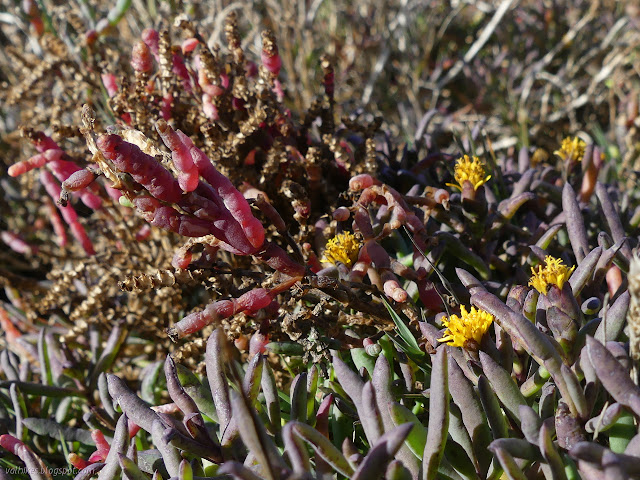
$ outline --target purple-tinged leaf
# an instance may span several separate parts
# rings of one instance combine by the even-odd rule
[[[51,473],[40,457],[33,452],[27,445],[15,437],[9,434],[0,435],[0,446],[18,457],[24,462],[30,478],[34,480],[52,480]]]
[[[94,389],[100,374],[107,371],[111,366],[115,360],[122,345],[128,336],[129,330],[124,320],[121,319],[114,324],[107,340],[105,347],[92,370],[89,380],[89,391]]]
[[[515,198],[524,193],[529,191],[530,186],[536,171],[534,168],[530,168],[523,172],[518,181],[514,183],[513,188],[511,195],[511,198]]]
[[[337,378],[345,392],[351,399],[358,410],[361,408],[362,402],[362,392],[364,385],[364,383],[360,376],[349,368],[339,357],[337,353],[333,353],[333,360],[332,364]]]
[[[9,382],[20,381],[18,370],[18,361],[14,354],[8,350],[4,349],[0,354],[0,365],[3,371]],[[15,356],[15,362],[13,361]]]
[[[423,456],[423,480],[432,480],[436,478],[440,462],[444,453],[444,449],[447,438],[449,415],[448,363],[448,357],[446,348],[440,348],[432,358],[432,367],[430,388],[429,419],[427,439]]]
[[[498,204],[497,210],[506,220],[510,220],[517,212],[519,208],[527,202],[536,199],[536,194],[529,192],[524,192],[516,195],[513,195],[509,198],[502,201]],[[515,187],[514,190],[515,193]]]
[[[387,432],[396,426],[402,423],[407,423],[404,421],[398,421],[392,418],[393,415],[390,410],[395,401],[391,391],[392,374],[389,362],[384,355],[379,355],[376,360],[372,378],[378,410],[380,413],[384,432]],[[419,470],[418,459],[421,460],[424,449],[424,442],[419,450],[412,453],[410,449],[405,445],[401,446],[396,457],[408,468],[412,475],[417,476]],[[410,438],[419,426],[417,424],[410,434]],[[426,429],[424,432],[426,442]],[[414,457],[413,453],[417,454]]]
[[[543,423],[540,430],[538,445],[543,456],[550,468],[553,479],[566,480],[566,474],[563,461],[552,440],[552,434],[549,430],[549,428],[546,423]]]
[[[613,463],[619,464],[629,476],[640,475],[640,463],[637,457],[621,454],[615,454],[608,449],[600,445],[593,442],[580,442],[569,451],[569,455],[573,458],[579,460],[583,460],[600,466],[601,468]]]
[[[620,252],[621,247],[625,244],[625,240],[618,242],[603,252],[596,266],[593,281],[593,285],[600,285],[605,279],[606,275],[612,264],[617,257],[622,255]]]
[[[301,438],[310,445],[314,452],[341,474],[348,477],[353,474],[353,469],[343,454],[333,445],[329,439],[313,428],[305,424],[297,422],[290,422],[293,426],[293,433]]]
[[[290,416],[291,420],[295,420],[304,423],[307,421],[307,393],[306,384],[307,376],[306,372],[297,375],[292,381],[290,389],[291,411]]]
[[[547,382],[542,388],[542,392],[540,396],[539,405],[539,415],[542,420],[553,417],[555,412],[556,406],[556,387],[552,382]]]
[[[517,342],[540,364],[543,364],[552,376],[562,395],[572,411],[575,411],[575,407],[568,392],[567,387],[560,371],[560,367],[563,363],[561,357],[548,336],[543,333],[531,322],[521,314],[514,312],[510,309],[494,295],[488,292],[480,292],[472,296],[471,302],[478,307],[494,315],[496,322]]]
[[[568,282],[571,287],[572,293],[576,297],[580,294],[583,288],[593,277],[596,266],[602,254],[602,247],[597,247],[592,250],[589,253],[578,265],[569,278]]]
[[[526,476],[519,467],[514,459],[512,455],[502,448],[495,448],[493,451],[509,480],[527,480]]]
[[[587,337],[587,350],[589,358],[599,380],[610,395],[619,403],[630,408],[636,415],[640,415],[640,389],[631,379],[626,370],[607,348],[598,341],[592,337]]]
[[[125,454],[128,448],[129,442],[128,420],[127,415],[123,413],[118,420],[112,442],[111,441],[109,452],[105,460],[105,466],[101,470],[98,476],[98,480],[110,480],[116,478],[120,472],[120,466],[118,454]]]
[[[557,224],[550,225],[547,230],[536,242],[536,246],[544,250],[546,250],[549,246],[557,234],[563,227],[562,223],[555,223]]]
[[[219,421],[221,432],[226,430],[231,418],[231,405],[229,399],[228,384],[224,369],[224,365],[229,361],[229,357],[226,351],[227,345],[227,341],[224,332],[221,328],[216,328],[211,334],[207,342],[205,357],[206,371],[208,380]]]
[[[273,441],[267,434],[262,422],[255,412],[251,408],[246,397],[232,390],[230,394],[233,416],[236,421],[240,435],[248,449],[256,458],[261,468],[262,473],[268,480],[277,478],[278,469],[286,467]]]
[[[472,444],[471,439],[463,423],[460,409],[455,403],[451,402],[450,405],[449,424],[449,428],[448,432],[452,441],[448,440],[445,446],[444,456],[455,465],[459,472],[466,476],[475,476],[478,469],[478,463],[476,459]]]
[[[263,480],[262,478],[254,473],[249,469],[240,463],[235,461],[227,461],[219,468],[217,473],[221,475],[228,475],[232,477],[237,480]]]
[[[532,461],[539,461],[543,459],[537,446],[538,440],[536,440],[535,444],[524,439],[514,438],[500,438],[492,442],[489,447],[490,452],[499,449],[504,450],[514,457],[517,458],[526,459]]]
[[[396,453],[407,437],[410,431],[413,427],[413,424],[409,423],[401,425],[381,436],[363,460],[356,471],[351,478],[351,480],[375,480],[383,477],[387,466],[393,459]]]
[[[632,456],[640,458],[640,434],[636,434],[629,442],[624,452],[625,455]]]
[[[176,448],[200,457],[205,458],[214,463],[222,463],[222,454],[218,445],[209,443],[210,444],[203,444],[182,433],[174,427],[164,428],[163,437],[163,442],[170,444]]]
[[[630,304],[631,299],[630,292],[626,291],[617,298],[612,305],[605,310],[603,320],[598,327],[594,336],[598,341],[603,342],[615,341],[623,330]]]
[[[384,478],[388,480],[412,480],[414,477],[409,470],[405,467],[401,461],[397,460],[393,460],[388,466]]]
[[[150,408],[147,404],[128,388],[123,380],[112,374],[108,374],[107,377],[109,392],[114,401],[118,403],[123,411],[131,421],[150,433],[154,421],[160,421],[158,414]]]
[[[368,440],[371,445],[377,442],[383,432],[383,427],[381,415],[376,403],[376,397],[372,383],[369,381],[365,383],[362,392],[362,403],[359,409],[357,408],[360,420]]]
[[[176,405],[185,415],[194,414],[199,414],[199,411],[194,401],[184,390],[178,378],[176,366],[170,355],[167,355],[164,365],[164,369],[167,385],[167,391],[170,397]],[[200,415],[200,423],[204,425],[202,418]]]
[[[273,431],[278,432],[281,427],[281,414],[280,401],[273,371],[269,365],[265,356],[262,359],[263,364],[261,386],[265,400],[266,411],[269,417]]]
[[[260,354],[256,354],[251,359],[247,367],[243,381],[243,389],[249,400],[251,405],[255,405],[260,389],[262,374],[262,369],[263,365]]]
[[[574,372],[564,364],[561,367],[561,373],[565,380],[569,394],[575,406],[578,416],[582,421],[586,421],[590,413],[585,396],[585,395],[579,380]]]
[[[24,418],[22,422],[24,426],[36,434],[44,436],[48,436],[57,440],[61,440],[61,436],[67,441],[77,441],[87,445],[95,445],[95,443],[91,436],[91,433],[87,430],[68,426],[64,426],[53,420],[42,418]]]
[[[539,437],[539,431],[542,421],[536,412],[528,405],[519,405],[519,414],[521,421],[521,429],[527,441],[536,445]]]
[[[284,450],[293,468],[294,474],[304,475],[306,473],[310,472],[310,461],[303,441],[294,431],[294,422],[289,422],[282,428],[282,435],[284,446]]]
[[[562,206],[566,216],[566,223],[569,239],[575,255],[578,265],[582,262],[589,251],[586,229],[580,208],[575,192],[569,183],[566,183],[563,189],[562,196]]]
[[[625,240],[625,234],[623,226],[617,211],[616,210],[614,204],[608,194],[606,187],[601,183],[597,181],[595,191],[605,219],[606,219],[610,231],[613,238],[616,243]],[[630,260],[632,253],[628,242],[625,242],[621,249],[621,251],[626,258]]]
[[[478,379],[478,391],[480,399],[494,439],[504,438],[508,437],[508,428],[505,417],[500,406],[499,401],[488,380],[484,375],[480,375]]]
[[[24,394],[56,398],[62,398],[71,396],[74,397],[84,397],[85,395],[81,392],[75,389],[63,387],[48,386],[34,382],[8,381],[0,381],[0,389],[6,389],[15,384]]]
[[[491,459],[485,453],[491,440],[491,435],[487,421],[476,393],[471,383],[465,376],[462,370],[455,361],[450,361],[448,370],[449,378],[449,389],[453,401],[460,409],[463,423],[470,437],[473,448],[475,459],[479,464],[482,475],[486,475]]]
[[[90,465],[79,471],[77,475],[74,478],[74,480],[89,480],[93,477],[105,466],[105,462],[98,462]]]
[[[206,428],[201,414],[195,402],[186,392],[182,386],[178,377],[176,366],[170,355],[167,355],[164,367],[164,371],[167,384],[167,390],[171,398],[184,415],[184,422],[186,427],[193,438],[200,443],[213,446],[214,444]]]
[[[118,452],[118,462],[124,478],[130,480],[148,480],[148,478],[140,469],[135,462],[126,456]]]
[[[193,470],[190,463],[185,459],[183,459],[180,464],[178,480],[194,480]]]
[[[26,436],[26,427],[23,423],[23,419],[28,415],[26,404],[20,390],[14,382],[10,387],[10,396],[14,412],[15,420],[15,435],[18,440],[23,440]]]
[[[174,446],[170,444],[166,435],[164,434],[166,429],[159,419],[153,422],[151,432],[154,444],[162,456],[165,467],[170,476],[177,476],[179,473],[179,467],[181,459],[181,456],[179,452]]]
[[[607,430],[616,423],[616,422],[625,411],[625,409],[620,403],[613,403],[597,416],[591,419],[586,423],[585,428],[588,433],[603,432]]]
[[[164,362],[158,361],[150,364],[145,367],[140,375],[142,379],[141,388],[140,386],[141,397],[144,401],[154,405],[158,403],[158,399],[155,391],[155,387],[163,368]]]
[[[100,398],[103,407],[109,417],[110,417],[114,422],[118,415],[113,407],[113,401],[110,396],[108,390],[107,376],[104,372],[99,375],[97,384]]]
[[[526,405],[526,400],[509,373],[505,370],[486,353],[480,351],[479,354],[483,370],[491,385],[505,409],[516,422],[520,426],[519,409],[519,405]]]
[[[465,270],[460,268],[455,269],[457,275],[462,283],[469,291],[470,295],[473,295],[477,291],[486,291],[486,289],[478,279]]]

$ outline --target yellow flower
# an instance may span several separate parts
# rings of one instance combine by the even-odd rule
[[[485,176],[486,172],[485,171],[484,164],[478,157],[474,156],[469,159],[469,155],[465,155],[457,160],[454,173],[454,177],[459,185],[447,183],[446,185],[462,190],[464,183],[468,180],[476,190],[490,179],[492,175]]]
[[[345,232],[337,235],[328,241],[325,249],[323,261],[329,262],[335,265],[339,262],[349,267],[357,260],[360,248],[360,244],[356,238],[355,235],[349,232]]]
[[[578,137],[570,138],[572,137],[567,137],[562,140],[560,149],[555,151],[554,154],[558,155],[566,160],[578,162],[581,161],[585,153],[586,143]]]
[[[443,323],[447,328],[439,342],[448,342],[447,345],[458,347],[473,348],[478,346],[494,319],[493,315],[471,306],[471,311],[468,313],[465,307],[461,305],[461,318],[456,315],[451,315],[447,320],[443,320]]]
[[[534,287],[538,291],[543,294],[547,293],[548,289],[551,285],[555,285],[561,290],[575,268],[575,266],[570,268],[564,265],[561,259],[556,259],[551,256],[546,256],[544,268],[541,264],[538,267],[538,271],[533,267],[531,268],[532,272],[532,276],[529,285]]]

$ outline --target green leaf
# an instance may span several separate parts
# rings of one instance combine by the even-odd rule
[[[400,342],[392,337],[390,337],[405,353],[421,358],[425,356],[425,354],[420,348],[416,340],[411,331],[400,316],[395,312],[385,298],[381,297],[390,315],[396,326],[396,332],[402,341]]]

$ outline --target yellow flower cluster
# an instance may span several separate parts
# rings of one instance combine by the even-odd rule
[[[482,310],[471,307],[471,311],[468,313],[465,307],[461,305],[461,318],[456,315],[451,315],[448,319],[442,322],[447,328],[439,342],[448,342],[447,344],[451,346],[470,348],[477,348],[486,332],[494,320],[494,316]]]
[[[464,183],[468,180],[475,190],[488,181],[491,177],[491,175],[485,176],[486,173],[484,164],[478,157],[474,156],[470,158],[468,155],[465,155],[457,160],[454,172],[454,177],[458,184],[458,185],[448,183],[447,185],[462,190]]]
[[[547,293],[548,289],[551,285],[555,285],[561,290],[575,268],[575,266],[570,268],[564,265],[561,259],[557,259],[551,256],[546,256],[544,266],[539,264],[537,272],[534,267],[531,268],[532,272],[532,276],[529,283],[529,286],[533,286],[537,291],[543,294]]]
[[[360,248],[360,244],[356,238],[355,235],[349,232],[345,232],[337,235],[328,241],[325,249],[323,261],[329,262],[335,265],[339,262],[349,267],[357,260]]]
[[[581,161],[585,153],[586,143],[578,137],[570,138],[572,137],[567,137],[562,140],[560,149],[555,151],[554,154],[558,155],[566,160],[578,162]]]

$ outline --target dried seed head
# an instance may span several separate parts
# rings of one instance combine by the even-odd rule
[[[263,64],[268,71],[275,76],[278,76],[282,63],[281,59],[278,52],[278,48],[275,42],[275,38],[273,34],[270,30],[262,31],[262,46],[261,59]]]

